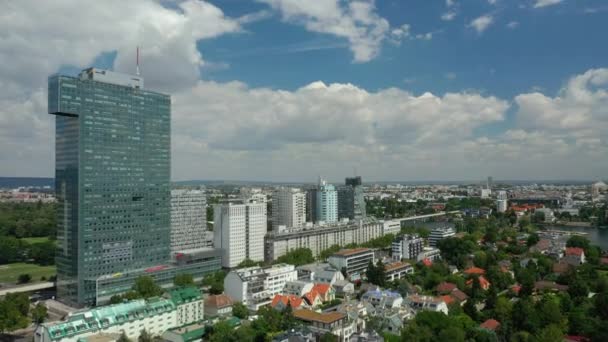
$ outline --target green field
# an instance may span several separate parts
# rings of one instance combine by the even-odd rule
[[[11,263],[13,264],[0,265],[0,283],[8,283],[15,284],[20,274],[30,274],[31,278],[31,282],[39,282],[41,277],[44,276],[48,279],[51,276],[56,274],[56,266],[40,266],[35,264],[21,263]]]
[[[50,239],[47,237],[32,237],[28,238],[23,238],[19,240],[24,241],[30,244],[47,242]]]

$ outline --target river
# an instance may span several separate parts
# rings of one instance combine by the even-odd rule
[[[548,225],[544,228],[551,230],[569,231],[573,232],[586,233],[585,237],[586,237],[590,240],[592,244],[600,246],[602,250],[608,250],[608,228],[586,227],[578,227],[558,225]]]

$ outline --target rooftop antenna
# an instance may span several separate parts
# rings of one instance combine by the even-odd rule
[[[136,51],[136,75],[139,76],[140,76],[139,61],[139,46],[137,46]]]

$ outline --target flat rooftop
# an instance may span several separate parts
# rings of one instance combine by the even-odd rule
[[[337,252],[332,255],[341,256],[345,256],[343,257],[369,252],[371,252],[371,249],[367,248],[356,248],[352,249],[344,249]]]

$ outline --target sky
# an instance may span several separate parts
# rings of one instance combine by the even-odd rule
[[[246,0],[104,0],[3,0],[0,9],[0,176],[52,177],[54,173],[54,116],[47,114],[47,76],[57,73],[73,74],[90,66],[134,74],[137,45],[141,50],[140,68],[147,88],[172,95],[172,180],[193,180],[315,181],[319,175],[336,182],[356,173],[368,181],[481,180],[488,176],[511,180],[595,180],[608,178],[608,1],[600,0]]]

